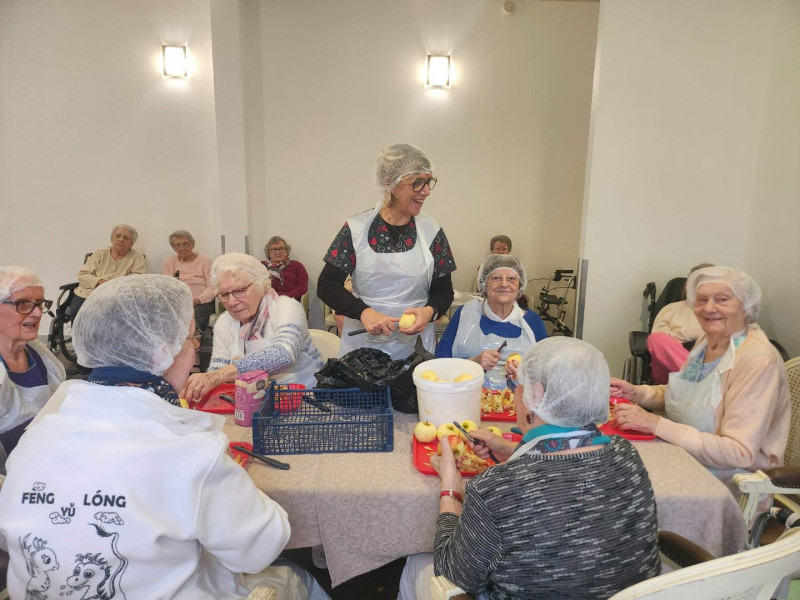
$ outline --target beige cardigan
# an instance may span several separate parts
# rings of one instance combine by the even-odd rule
[[[702,433],[693,427],[661,418],[654,432],[659,438],[682,447],[704,465],[720,469],[739,468],[753,471],[782,465],[790,426],[790,405],[785,368],[780,356],[758,325],[748,325],[746,337],[737,350],[732,368],[722,375],[723,398],[715,410],[715,433]],[[646,408],[663,411],[666,385],[656,386],[636,386],[635,402]],[[701,336],[695,349],[702,347],[705,338]],[[694,351],[686,363],[694,358]]]
[[[115,261],[111,256],[110,247],[94,252],[78,272],[79,285],[75,291],[76,295],[85,299],[96,287],[100,279],[111,279],[126,276],[132,274],[142,274],[146,272],[144,256],[136,251],[131,249],[121,260]]]

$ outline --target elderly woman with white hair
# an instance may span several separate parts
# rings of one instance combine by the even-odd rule
[[[588,343],[572,338],[552,337],[534,345],[523,358],[514,397],[518,426],[524,434],[519,445],[483,429],[471,432],[480,443],[474,447],[477,454],[486,459],[490,448],[501,462],[481,473],[462,487],[462,479],[449,444],[442,444],[442,456],[431,459],[440,476],[439,507],[433,554],[409,556],[400,584],[400,600],[430,598],[431,577],[435,574],[445,576],[466,591],[485,599],[526,598],[567,598],[604,599],[633,584],[657,574],[660,569],[655,498],[646,470],[635,448],[621,436],[605,437],[596,427],[608,418],[608,367],[601,353]]]
[[[451,275],[456,268],[450,246],[442,228],[435,220],[420,211],[437,183],[430,160],[419,148],[409,144],[397,144],[382,150],[376,161],[375,176],[383,197],[374,208],[349,218],[337,235],[324,258],[325,264],[318,281],[318,297],[340,315],[345,315],[339,356],[361,347],[379,348],[395,359],[404,359],[413,352],[417,337],[421,336],[426,349],[433,353],[435,342],[434,321],[448,310],[454,296]],[[414,315],[413,323],[399,327],[402,314]],[[348,291],[344,285],[348,275],[352,276],[353,292]]]
[[[74,319],[86,298],[99,286],[109,280],[133,274],[144,274],[146,270],[145,259],[143,255],[132,249],[138,238],[138,231],[130,225],[118,224],[113,227],[111,233],[111,246],[96,251],[85,261],[78,273],[79,286],[75,290],[75,295],[69,309],[69,313]]]
[[[309,335],[305,313],[301,305],[289,296],[278,296],[270,286],[270,274],[266,267],[252,256],[238,253],[229,253],[216,258],[211,267],[212,283],[216,286],[217,296],[227,310],[215,323],[213,349],[208,373],[193,374],[182,394],[186,399],[198,399],[220,384],[234,381],[239,373],[255,370],[265,370],[277,383],[298,383],[310,388],[316,384],[314,373],[323,367],[323,362]]]
[[[4,472],[5,457],[14,449],[26,426],[65,379],[64,367],[37,337],[42,314],[51,308],[52,301],[44,299],[43,283],[36,273],[27,268],[15,266],[1,266],[0,271],[0,472]]]
[[[34,585],[39,598],[60,588],[96,598],[142,598],[243,599],[248,593],[236,573],[257,573],[275,561],[291,535],[286,511],[256,488],[246,472],[227,453],[229,441],[222,431],[224,417],[180,408],[169,402],[186,381],[194,360],[192,295],[188,287],[176,279],[156,274],[111,281],[90,296],[75,320],[73,341],[80,363],[93,368],[88,381],[74,380],[62,385],[39,414],[8,461],[8,473],[0,500],[0,535],[9,551],[8,588],[13,598],[30,597]],[[282,567],[282,580],[301,590],[300,599],[316,588],[311,577],[294,567]]]
[[[670,374],[667,385],[639,386],[611,377],[611,394],[631,400],[633,404],[619,404],[614,412],[619,429],[643,431],[680,446],[726,481],[736,472],[773,468],[782,464],[790,425],[790,407],[785,369],[781,357],[755,322],[760,308],[761,292],[759,285],[747,274],[737,269],[713,265],[693,272],[687,280],[687,303],[692,307],[703,332],[680,371]],[[647,411],[665,412],[665,417]]]
[[[517,303],[528,283],[525,268],[517,258],[509,254],[491,254],[485,258],[479,269],[477,282],[480,299],[473,299],[457,309],[450,321],[436,349],[436,358],[452,357],[468,359],[478,363],[486,370],[492,369],[502,360],[515,353],[522,354],[538,341],[547,337],[546,329],[540,317],[534,312],[522,309]],[[505,341],[506,345],[502,353],[498,350]],[[510,369],[516,370],[516,365],[509,365]]]

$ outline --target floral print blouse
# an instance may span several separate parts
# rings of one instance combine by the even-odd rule
[[[371,249],[378,253],[388,253],[405,252],[414,248],[417,238],[417,230],[413,216],[403,229],[389,225],[378,213],[370,225],[368,232],[368,242]],[[346,222],[338,233],[323,259],[326,262],[346,273],[351,275],[354,271],[356,266],[356,256],[349,226]],[[430,251],[433,256],[434,262],[433,280],[453,272],[456,268],[454,258],[444,231],[440,228],[430,246]],[[392,233],[397,235],[396,242]]]

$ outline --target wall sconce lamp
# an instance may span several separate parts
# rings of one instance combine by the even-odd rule
[[[426,85],[429,87],[449,87],[451,80],[451,56],[427,55],[427,76]]]
[[[162,45],[163,75],[167,77],[188,77],[187,53],[186,46],[182,46]]]

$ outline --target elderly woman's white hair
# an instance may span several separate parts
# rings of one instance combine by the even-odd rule
[[[192,293],[186,284],[173,277],[152,274],[112,279],[97,288],[87,299],[75,319],[73,327],[73,343],[79,363],[87,367],[126,366],[145,372],[160,375],[171,366],[190,333],[189,329],[193,311]]]
[[[489,277],[495,272],[500,269],[509,269],[514,271],[518,274],[519,280],[519,289],[517,295],[517,300],[522,296],[527,285],[527,275],[524,267],[520,261],[514,256],[510,254],[489,254],[483,261],[478,270],[477,285],[478,292],[482,297],[486,297],[486,288]]]
[[[601,352],[586,342],[574,338],[557,336],[545,339],[536,343],[524,356],[518,371],[518,382],[524,386],[522,402],[527,408],[549,424],[567,427],[578,427],[592,423],[599,424],[607,421],[609,409],[609,368]],[[537,394],[536,383],[540,383],[544,391],[543,395]]]
[[[377,157],[375,165],[375,175],[376,181],[384,196],[383,207],[388,207],[391,201],[391,192],[400,182],[404,178],[413,174],[432,174],[433,167],[430,161],[421,149],[411,144],[396,144],[383,149]]]
[[[110,236],[112,239],[117,230],[124,229],[128,231],[131,237],[132,241],[132,245],[135,244],[138,239],[138,234],[137,230],[133,227],[129,225],[125,224],[118,224],[113,227]]]
[[[693,271],[688,278],[686,288],[687,302],[692,308],[695,303],[698,287],[705,283],[720,283],[726,285],[743,304],[748,323],[754,323],[758,316],[761,305],[761,289],[758,283],[746,273],[738,269],[722,266],[712,266]]]
[[[22,289],[35,286],[44,287],[42,282],[38,275],[30,269],[23,267],[11,265],[12,266],[0,266],[0,300],[8,299],[14,293]]]
[[[218,284],[219,276],[224,273],[229,273],[235,277],[239,277],[252,282],[265,292],[271,288],[269,271],[260,261],[249,255],[241,253],[227,253],[216,258],[211,265],[211,281],[215,288]]]

